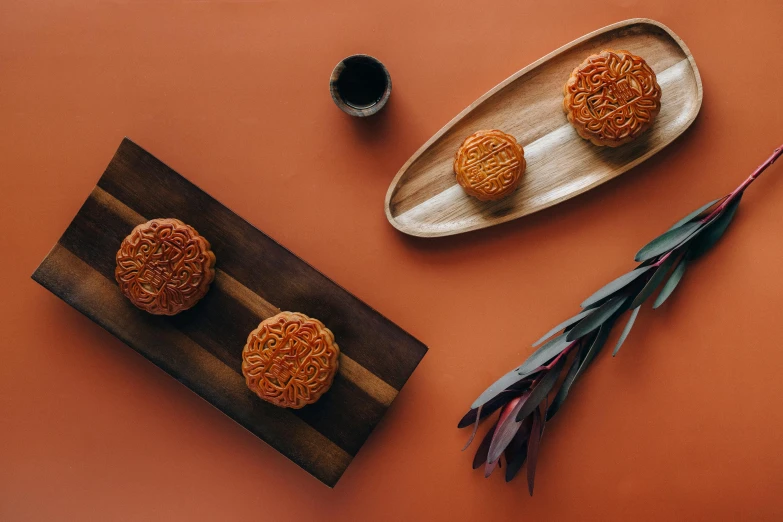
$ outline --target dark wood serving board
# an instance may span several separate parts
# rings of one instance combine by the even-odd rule
[[[330,487],[334,486],[427,351],[427,347],[132,142],[125,138],[91,194],[65,232],[32,276],[34,280],[80,311]],[[115,255],[122,241],[137,224],[159,217],[175,217],[191,225],[210,242],[217,258],[215,281],[206,296],[193,308],[172,317],[154,316],[135,308],[121,293],[114,279]],[[299,410],[282,409],[262,401],[247,388],[241,370],[241,352],[250,330],[281,310],[301,312],[321,320],[333,332],[341,350],[339,371],[330,390],[316,403]]]

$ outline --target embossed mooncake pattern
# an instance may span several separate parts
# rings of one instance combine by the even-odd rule
[[[124,240],[116,256],[115,278],[122,292],[137,307],[155,315],[173,315],[194,305],[206,294],[214,277],[215,254],[210,250],[210,243],[191,227],[176,219],[154,219],[136,227]]]
[[[596,145],[615,147],[634,140],[651,126],[660,109],[661,90],[654,73],[645,60],[626,51],[615,51],[605,50],[598,54],[591,55],[573,71],[564,88],[563,107],[569,120],[582,138],[589,140]]]
[[[465,139],[456,154],[453,168],[458,182],[467,193],[481,200],[495,200],[503,198],[515,190],[526,167],[523,150],[514,137],[498,130],[483,130],[475,133]]]
[[[248,387],[264,400],[282,407],[298,409],[317,401],[330,387],[338,367],[339,348],[332,333],[324,324],[301,313],[283,312],[265,320],[249,335],[242,354],[242,370]]]

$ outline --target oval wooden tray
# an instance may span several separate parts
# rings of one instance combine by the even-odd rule
[[[387,192],[385,210],[391,224],[403,233],[423,237],[446,236],[483,228],[518,218],[549,207],[585,192],[623,173],[659,151],[687,129],[697,116],[702,103],[702,86],[700,76],[692,55],[680,38],[664,25],[649,19],[631,19],[605,27],[575,40],[526,67],[489,91],[458,115],[418,150],[398,172]],[[588,56],[606,48],[627,50],[644,58],[654,70],[662,90],[662,108],[652,128],[634,142],[616,148],[598,147],[581,138],[568,122],[562,107],[563,87],[572,70]],[[452,167],[455,152],[465,137],[480,129],[498,129],[514,135],[524,148],[528,168],[515,194],[499,201],[482,202],[466,195],[456,182]]]

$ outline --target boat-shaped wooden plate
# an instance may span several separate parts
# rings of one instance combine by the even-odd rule
[[[446,236],[488,227],[524,216],[552,206],[585,192],[621,174],[655,154],[685,131],[695,119],[701,107],[702,91],[701,79],[692,55],[681,39],[663,24],[649,19],[631,19],[608,26],[577,39],[524,68],[479,98],[438,132],[408,160],[395,177],[387,193],[385,208],[388,219],[394,227],[407,234],[424,237]],[[655,72],[662,91],[661,110],[652,127],[636,141],[616,148],[598,147],[581,138],[569,123],[562,108],[563,87],[570,74],[587,56],[604,49],[627,50],[645,59]],[[481,129],[498,129],[515,136],[524,148],[527,170],[516,192],[501,201],[482,202],[465,194],[457,183],[452,169],[455,152],[465,137]]]

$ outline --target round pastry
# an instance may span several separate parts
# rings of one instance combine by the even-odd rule
[[[457,181],[466,193],[483,201],[500,199],[512,193],[516,188],[526,167],[523,148],[519,145],[514,137],[498,130],[481,130],[466,138],[457,152],[453,167]]]
[[[179,220],[167,218],[151,220],[134,228],[130,235],[124,239],[116,256],[115,278],[123,294],[138,308],[157,315],[173,315],[192,307],[206,294],[215,275],[214,267],[215,257],[207,240],[198,234],[196,230]]]
[[[571,74],[565,85],[563,107],[569,120],[580,136],[596,145],[614,147],[633,141],[650,127],[660,110],[661,89],[657,82],[655,74],[645,60],[626,51],[604,50],[587,58]]]
[[[247,386],[263,400],[282,407],[298,409],[315,402],[330,388],[338,368],[338,358],[340,351],[332,333],[324,324],[301,313],[283,312],[261,322],[257,328],[250,333],[242,353],[242,370]]]

